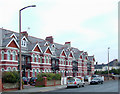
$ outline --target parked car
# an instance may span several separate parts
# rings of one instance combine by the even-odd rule
[[[23,80],[24,84],[28,84],[28,80],[29,81],[27,77],[22,77],[22,82]]]
[[[99,77],[101,76],[97,75],[92,75],[91,80],[94,78]]]
[[[91,84],[101,84],[99,83],[103,84],[103,82],[102,78],[98,77],[100,78],[96,77],[92,79],[90,83]]]
[[[30,85],[30,78],[28,78],[28,82]]]
[[[84,76],[84,81],[88,81],[88,80],[90,76],[89,75],[85,75],[87,76]]]
[[[70,87],[75,86],[73,87],[78,87],[78,89],[81,85],[83,88],[85,84],[84,81],[81,80],[81,79],[74,77],[69,77],[67,80],[67,88]]]
[[[38,77],[31,77],[30,80],[29,84],[30,82],[30,85],[35,85],[37,78]]]

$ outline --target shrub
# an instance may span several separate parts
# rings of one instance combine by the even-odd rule
[[[47,77],[47,80],[51,80],[55,79],[56,80],[60,80],[61,78],[61,74],[48,73],[40,73],[42,74],[38,74],[37,77],[37,81],[43,81],[43,77]]]
[[[55,74],[53,73],[48,73],[47,80],[53,80],[55,76]]]
[[[41,74],[37,74],[37,81],[43,81],[43,78]]]
[[[15,83],[19,81],[19,73],[15,71],[11,72],[4,72],[2,75],[2,82],[5,83]]]
[[[61,74],[55,74],[55,80],[61,80]]]

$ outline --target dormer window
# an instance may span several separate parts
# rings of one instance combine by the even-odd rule
[[[55,49],[55,47],[54,43],[51,47],[51,48],[54,52]]]
[[[48,46],[48,42],[47,41],[44,45],[44,46]]]
[[[17,39],[16,35],[14,33],[9,37]]]
[[[27,42],[28,42],[27,38],[24,36],[21,40],[21,45],[22,47],[26,47],[27,46]]]
[[[27,44],[25,40],[23,40],[22,39],[21,44],[22,47],[26,47]]]

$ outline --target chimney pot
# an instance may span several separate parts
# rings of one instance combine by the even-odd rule
[[[48,36],[48,38],[47,36],[45,40],[51,42],[49,43],[53,43],[53,37],[52,36]]]
[[[71,46],[71,42],[65,42],[65,45],[69,47],[70,49]]]
[[[22,33],[21,31],[21,34],[27,37],[28,37],[28,35],[27,31],[23,31]]]

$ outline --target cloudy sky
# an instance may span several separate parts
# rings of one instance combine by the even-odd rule
[[[72,46],[81,49],[79,50],[87,51],[89,55],[94,55],[97,62],[100,63],[107,63],[107,57],[108,47],[110,47],[110,61],[116,58],[118,58],[118,1],[120,0],[0,0],[0,28],[4,28],[10,30],[18,32],[19,28],[19,20],[19,9],[29,5],[36,5],[36,8],[32,8],[26,9],[22,11],[22,31],[28,31],[29,35],[35,36],[40,38],[45,39],[46,36],[53,36],[54,38],[54,42],[58,43],[63,44],[67,41],[71,41]]]

